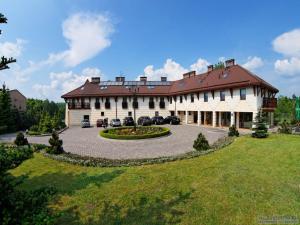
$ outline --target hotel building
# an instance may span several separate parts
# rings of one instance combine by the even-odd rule
[[[83,119],[89,119],[92,125],[96,124],[97,119],[102,119],[107,118],[110,120],[114,118],[122,119],[127,116],[133,116],[134,107],[136,110],[136,117],[145,116],[151,117],[158,115],[165,117],[169,115],[174,115],[178,116],[183,124],[188,124],[203,125],[215,127],[226,127],[234,124],[239,128],[250,128],[253,121],[259,111],[267,112],[269,125],[273,126],[273,113],[277,104],[277,100],[275,96],[278,90],[273,86],[241,66],[236,64],[233,59],[225,61],[225,68],[214,69],[213,65],[208,66],[207,72],[202,74],[198,74],[194,71],[183,74],[182,79],[174,81],[168,81],[166,77],[161,77],[161,81],[148,81],[146,77],[140,77],[140,81],[126,81],[124,76],[117,76],[114,81],[101,81],[99,77],[93,77],[90,82],[88,80],[81,86],[61,96],[66,100],[66,126],[79,125]]]

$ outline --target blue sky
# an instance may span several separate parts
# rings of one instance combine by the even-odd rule
[[[8,25],[0,25],[3,33],[0,37],[0,55],[13,56],[17,58],[17,64],[12,65],[10,70],[0,71],[0,83],[4,82],[12,89],[17,88],[28,97],[43,98],[59,101],[62,94],[82,84],[87,77],[100,75],[101,79],[112,80],[121,73],[126,76],[126,80],[134,80],[140,75],[146,75],[151,79],[158,79],[163,75],[167,75],[169,80],[180,78],[182,73],[194,69],[200,72],[205,72],[207,65],[216,63],[220,60],[235,58],[238,64],[243,65],[275,86],[285,95],[300,94],[300,1],[176,1],[166,0],[162,1],[154,0],[149,1],[135,0],[121,1],[107,0],[99,1],[77,0],[45,0],[41,1],[35,0],[20,1],[16,0],[0,0],[1,11],[8,19]]]

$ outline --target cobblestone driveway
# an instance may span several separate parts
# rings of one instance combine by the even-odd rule
[[[227,131],[219,129],[186,125],[173,125],[175,126],[165,125],[171,129],[171,135],[164,137],[141,140],[116,140],[106,139],[99,136],[99,131],[103,128],[97,128],[95,127],[89,128],[71,127],[59,135],[62,140],[63,138],[63,146],[65,151],[77,154],[95,157],[101,157],[114,159],[143,158],[153,158],[161,156],[170,156],[188,152],[192,150],[193,143],[199,132],[202,132],[211,144],[219,138],[227,135]],[[46,137],[28,137],[30,143],[37,143],[48,144],[49,135]],[[0,140],[4,141],[4,140],[8,141],[10,137],[6,137],[6,139],[2,136]]]

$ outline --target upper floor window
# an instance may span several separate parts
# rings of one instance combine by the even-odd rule
[[[100,109],[100,103],[99,98],[96,98],[95,103],[95,107],[96,109]]]
[[[191,94],[191,101],[193,104],[194,100],[194,94]]]
[[[170,100],[170,104],[172,104],[173,98],[171,95]]]
[[[246,100],[246,88],[241,88],[240,91],[240,100]]]
[[[220,101],[225,101],[225,91],[220,91]]]
[[[208,102],[208,92],[204,92],[204,102]]]
[[[180,97],[180,103],[184,102],[183,101],[183,97],[181,95]]]

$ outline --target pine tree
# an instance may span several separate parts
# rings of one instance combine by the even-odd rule
[[[16,128],[15,123],[13,119],[13,115],[11,111],[11,101],[9,93],[9,89],[6,88],[6,87],[4,83],[1,90],[0,88],[0,127],[6,127],[5,133],[6,132],[16,131],[15,130]]]
[[[204,151],[209,149],[210,147],[208,142],[204,135],[201,133],[200,132],[196,140],[194,141],[193,148],[198,151]]]
[[[62,146],[63,142],[59,137],[58,133],[55,131],[52,132],[52,136],[49,140],[50,147],[48,148],[47,152],[51,154],[59,154],[63,153],[63,149]]]
[[[11,57],[12,58],[7,58],[4,56],[2,56],[0,62],[0,70],[9,69],[8,64],[16,62],[16,59],[15,59]],[[4,15],[0,13],[0,24],[5,24],[7,23],[7,19]],[[2,30],[0,30],[0,35],[2,34]]]
[[[256,117],[255,119],[254,126],[253,130],[252,137],[261,138],[266,138],[268,135],[268,130],[267,126],[266,119],[265,115],[261,112],[259,112]]]

